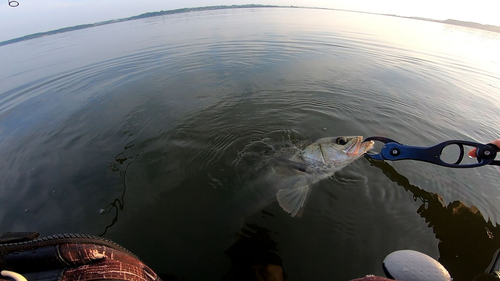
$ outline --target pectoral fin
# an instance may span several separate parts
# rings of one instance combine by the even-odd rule
[[[288,189],[279,189],[276,196],[280,206],[293,217],[302,209],[305,203],[310,190],[310,185],[306,185]]]

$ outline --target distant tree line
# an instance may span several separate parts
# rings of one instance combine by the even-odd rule
[[[71,31],[83,29],[98,26],[114,23],[145,18],[166,15],[182,13],[199,11],[214,10],[229,9],[246,8],[270,8],[281,7],[279,6],[266,5],[250,4],[245,5],[234,5],[228,6],[224,5],[220,6],[198,7],[192,8],[186,8],[171,10],[145,13],[140,15],[126,18],[119,19],[100,22],[92,24],[87,24],[68,27],[50,31],[37,33],[1,42],[0,41],[0,46],[18,42],[37,38],[50,35]]]
[[[486,30],[500,33],[500,26],[489,25],[485,25],[473,22],[464,21],[460,21],[451,19],[448,19],[444,21],[440,21],[443,23],[462,26],[473,28]]]

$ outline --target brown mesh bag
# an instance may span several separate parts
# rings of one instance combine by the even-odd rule
[[[111,240],[96,236],[79,234],[61,234],[39,238],[38,233],[16,233],[3,233],[0,237],[0,269],[18,273],[28,280],[49,281],[82,280],[80,281],[101,280],[146,281],[160,280],[157,274],[132,253]],[[0,280],[12,280],[4,277],[4,279],[0,275]]]

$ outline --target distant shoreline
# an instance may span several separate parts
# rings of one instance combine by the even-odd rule
[[[50,35],[88,28],[115,23],[139,19],[159,16],[183,13],[200,11],[245,8],[299,8],[316,9],[340,11],[361,13],[395,17],[434,22],[454,25],[500,33],[500,26],[490,25],[485,25],[473,22],[455,20],[451,19],[444,20],[439,20],[417,17],[409,17],[390,14],[383,14],[359,11],[330,8],[303,7],[295,6],[279,6],[269,5],[247,4],[249,5],[214,6],[187,8],[154,12],[150,12],[131,17],[105,21],[91,24],[86,24],[62,28],[60,29],[32,34],[0,42],[0,46],[37,38]]]
[[[385,14],[369,12],[350,10],[330,8],[319,8],[303,7],[299,7],[291,6],[294,8],[299,8],[320,9],[327,10],[342,11],[349,12],[362,13],[376,15],[388,16],[409,19],[426,21],[453,25],[471,28],[500,33],[500,26],[490,25],[485,25],[478,23],[466,21],[454,20],[455,19],[438,20],[420,17],[408,16],[403,16],[392,14]]]

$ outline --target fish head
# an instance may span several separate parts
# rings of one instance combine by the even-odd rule
[[[301,156],[302,160],[309,164],[316,166],[325,167],[332,171],[337,171],[364,155],[367,151],[373,147],[374,143],[373,141],[363,141],[363,136],[341,136],[339,137],[331,137],[319,139],[305,146],[302,151]]]

